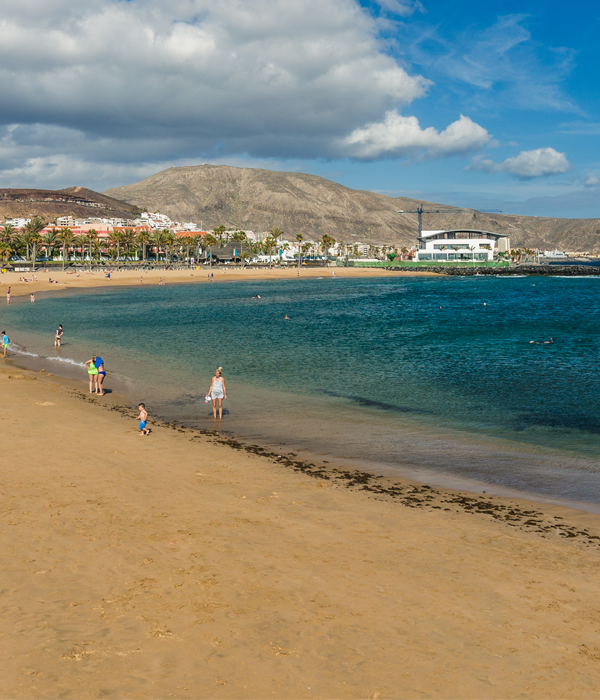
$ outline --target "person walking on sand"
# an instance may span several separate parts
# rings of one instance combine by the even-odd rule
[[[104,394],[103,383],[106,376],[106,373],[103,359],[99,356],[95,356],[95,366],[98,371],[97,384],[97,391],[98,395],[103,396]]]
[[[222,376],[222,368],[220,367],[216,370],[215,375],[212,379],[210,388],[208,394],[212,400],[213,408],[213,415],[216,420],[217,404],[218,400],[219,416],[220,421],[222,418],[222,400],[227,398],[225,382]]]
[[[140,429],[139,435],[145,436],[149,434],[150,430],[146,427],[147,423],[148,414],[145,408],[145,403],[140,403],[138,407],[139,412],[138,419],[140,421],[139,426],[139,431]]]
[[[9,339],[6,333],[6,331],[2,331],[2,336],[1,341],[2,345],[3,355],[4,359],[7,355],[7,352],[9,343]]]
[[[54,346],[60,348],[61,346],[61,341],[64,330],[62,324],[58,324],[60,325],[56,331],[55,336]]]
[[[12,287],[8,286],[7,293],[7,302],[8,306],[10,304],[11,288]]]
[[[85,362],[85,365],[87,369],[89,378],[89,393],[91,394],[96,393],[98,381],[98,370],[95,364],[96,356],[93,356],[91,359]]]

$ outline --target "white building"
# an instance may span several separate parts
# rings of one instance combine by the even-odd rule
[[[414,259],[420,261],[492,261],[497,253],[506,252],[510,249],[510,242],[507,234],[489,232],[479,230],[459,229],[450,231],[439,230],[422,231],[419,240],[419,246]]]
[[[31,219],[27,218],[8,218],[4,220],[4,225],[11,226],[17,229],[21,229],[27,224],[31,222]]]

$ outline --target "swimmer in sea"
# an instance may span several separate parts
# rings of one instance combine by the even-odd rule
[[[284,318],[284,320],[289,320],[289,316],[286,314]]]

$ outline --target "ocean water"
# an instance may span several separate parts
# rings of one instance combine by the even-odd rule
[[[333,279],[326,270],[322,278],[143,287],[45,298],[0,308],[0,323],[19,352],[44,356],[56,366],[69,366],[88,379],[80,364],[96,352],[104,358],[109,374],[123,379],[133,404],[144,399],[152,414],[200,427],[213,428],[212,411],[203,400],[216,366],[223,366],[228,392],[222,429],[246,438],[296,450],[308,450],[329,460],[354,460],[365,466],[429,479],[461,479],[549,496],[600,504],[600,412],[598,360],[600,344],[600,280],[593,278],[482,277]],[[65,326],[65,343],[59,352],[52,348],[53,333],[59,322]]]

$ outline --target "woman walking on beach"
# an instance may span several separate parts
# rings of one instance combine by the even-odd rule
[[[226,393],[226,389],[224,379],[222,376],[222,368],[220,367],[216,370],[215,375],[212,379],[210,388],[208,394],[212,400],[213,406],[213,415],[216,420],[217,401],[218,401],[219,415],[219,420],[222,420],[222,400],[227,398]]]
[[[89,378],[89,393],[91,394],[97,392],[98,382],[98,370],[95,363],[97,358],[94,356],[85,363],[88,372]]]

